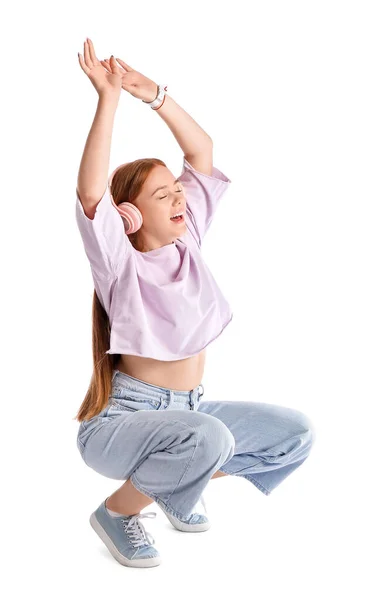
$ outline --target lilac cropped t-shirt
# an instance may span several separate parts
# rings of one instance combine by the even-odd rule
[[[85,251],[90,264],[95,289],[99,299],[108,316],[111,328],[109,348],[105,354],[127,354],[167,361],[182,359],[194,356],[220,335],[233,317],[231,309],[204,260],[201,253],[201,242],[209,227],[220,200],[232,181],[214,166],[212,176],[197,172],[184,157],[182,173],[179,178],[184,187],[186,203],[186,232],[170,244],[145,252],[140,252],[133,247],[125,231],[123,219],[112,203],[108,185],[98,205],[93,219],[87,218],[77,193],[76,202],[76,218]]]

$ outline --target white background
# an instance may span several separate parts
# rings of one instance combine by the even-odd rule
[[[374,28],[373,3],[360,1],[172,2],[139,2],[22,3],[3,9],[2,30],[2,274],[3,332],[2,457],[3,473],[2,544],[6,559],[2,586],[9,587],[5,597],[73,598],[186,598],[225,597],[305,599],[356,594],[364,600],[373,596],[374,415]],[[114,54],[156,82],[167,82],[168,92],[214,140],[214,164],[233,181],[205,238],[203,254],[234,311],[233,322],[207,350],[204,400],[236,400],[269,402],[304,410],[315,424],[318,439],[307,461],[267,497],[244,479],[226,476],[209,482],[205,495],[212,528],[195,536],[175,531],[155,503],[144,509],[157,511],[157,519],[144,522],[164,560],[158,568],[138,569],[119,566],[88,524],[90,513],[121,483],[101,476],[84,465],[76,446],[77,422],[73,419],[85,395],[92,372],[91,335],[92,278],[75,220],[75,190],[80,160],[97,105],[97,93],[77,62],[87,36],[92,39],[100,60]],[[143,157],[160,157],[177,177],[184,155],[161,117],[123,90],[114,127],[110,171],[121,163]]]

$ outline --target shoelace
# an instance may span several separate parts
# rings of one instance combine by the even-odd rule
[[[140,519],[145,518],[156,518],[156,512],[149,512],[147,513],[137,514],[132,516],[130,520],[122,519],[122,522],[127,525],[124,527],[124,531],[128,533],[130,539],[134,547],[138,547],[149,544],[153,545],[155,542],[155,540],[150,533],[146,532],[143,524],[139,522]]]

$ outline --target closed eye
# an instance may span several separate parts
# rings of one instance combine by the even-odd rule
[[[182,189],[180,190],[176,190],[176,193],[181,193],[185,190]],[[159,199],[163,199],[167,197],[168,195],[168,194],[164,196],[159,198]]]

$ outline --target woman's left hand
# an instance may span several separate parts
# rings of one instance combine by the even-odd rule
[[[133,96],[147,102],[152,102],[157,96],[158,87],[156,83],[132,68],[119,58],[115,60],[121,65],[122,69],[119,70],[122,77],[122,88]],[[105,61],[100,61],[103,66],[112,74],[112,71],[110,63],[108,59],[103,60]]]

